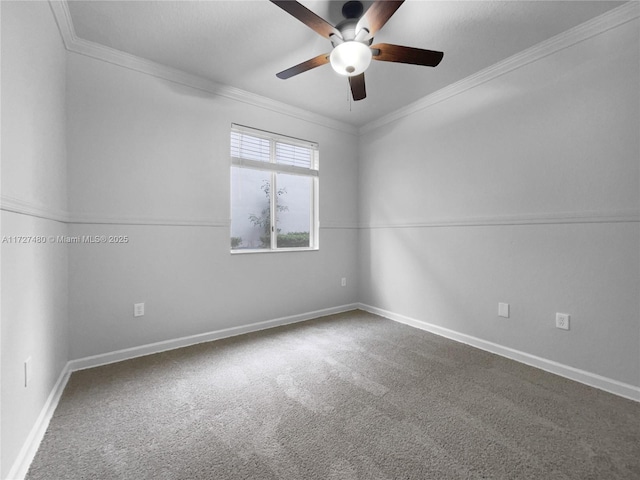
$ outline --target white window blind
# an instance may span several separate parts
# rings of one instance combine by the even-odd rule
[[[313,161],[313,151],[309,148],[277,142],[275,155],[277,164],[288,165],[311,169]]]
[[[243,133],[238,131],[232,131],[231,138],[231,155],[234,158],[265,162],[269,162],[271,154],[270,147],[270,141],[267,139],[261,138]]]
[[[318,147],[316,143],[233,124],[231,132],[231,156],[233,165],[285,173],[318,176]]]

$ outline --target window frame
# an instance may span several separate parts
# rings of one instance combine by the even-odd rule
[[[319,250],[319,143],[232,123],[229,136],[230,142],[230,179],[233,179],[233,168],[244,168],[269,172],[270,182],[269,197],[271,225],[270,246],[266,248],[257,248],[229,249],[232,255],[241,254],[315,251]],[[274,235],[277,225],[277,178],[279,173],[310,178],[311,182],[309,213],[309,247],[277,247],[277,233]],[[232,155],[232,139],[234,132],[269,141],[269,161],[253,160]],[[278,143],[291,146],[305,148],[311,150],[311,163],[310,168],[285,164],[277,162],[276,147]],[[233,208],[232,199],[230,194],[230,239],[233,222]]]

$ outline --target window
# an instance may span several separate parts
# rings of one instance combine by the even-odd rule
[[[281,251],[318,248],[318,144],[297,139],[233,124],[231,130],[231,252]]]

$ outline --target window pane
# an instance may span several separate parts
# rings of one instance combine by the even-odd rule
[[[267,162],[270,162],[270,140],[256,137],[235,131],[231,131],[231,156],[244,159]]]
[[[271,173],[247,168],[231,167],[231,248],[235,250],[240,249],[270,249],[270,204],[269,194]]]
[[[313,179],[309,177],[278,173],[276,180],[277,189],[276,193],[277,243],[277,248],[310,247],[310,235],[312,219],[311,212]]]

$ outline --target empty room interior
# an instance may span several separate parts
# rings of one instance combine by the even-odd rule
[[[1,479],[597,479],[640,479],[640,4],[636,1],[171,1],[0,1],[1,37]]]

